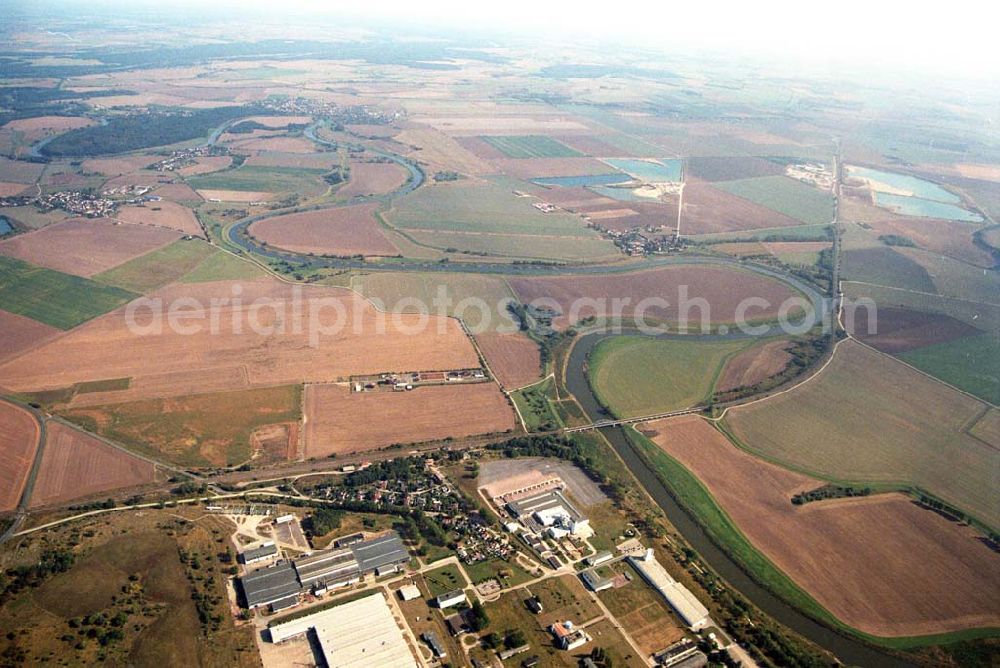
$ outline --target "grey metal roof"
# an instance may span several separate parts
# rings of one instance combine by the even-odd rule
[[[298,594],[300,587],[296,574],[291,564],[283,563],[252,572],[239,579],[249,607],[268,604]]]
[[[346,549],[325,550],[296,560],[295,567],[299,580],[304,587],[320,582],[332,583],[347,580],[358,575],[358,565],[352,550]]]
[[[277,554],[278,550],[275,544],[270,544],[248,549],[241,553],[241,556],[244,562],[252,561],[259,558],[266,557]]]
[[[357,561],[359,570],[363,572],[373,571],[377,568],[389,565],[405,563],[409,561],[410,556],[398,534],[394,531],[378,538],[351,545],[349,549],[353,552],[354,557]]]
[[[545,492],[515,501],[510,501],[507,507],[518,517],[556,508],[562,508],[573,521],[580,521],[583,517],[579,512],[559,490]]]

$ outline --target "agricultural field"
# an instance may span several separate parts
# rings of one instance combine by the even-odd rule
[[[1000,405],[1000,340],[996,333],[982,333],[907,351],[898,355],[902,360],[931,375],[995,405]]]
[[[128,206],[120,208],[117,218],[123,221],[140,225],[148,225],[176,230],[186,235],[205,237],[205,233],[191,209],[174,202],[165,201],[151,202],[141,206]]]
[[[513,332],[518,329],[507,308],[507,304],[515,300],[503,277],[469,273],[464,274],[399,272],[355,274],[351,280],[351,288],[376,304],[379,309],[395,313],[432,313],[460,318],[474,334],[500,331]],[[484,303],[485,308],[476,307]]]
[[[773,228],[792,228],[803,224],[799,220],[752,201],[728,192],[716,186],[721,184],[713,184],[690,182],[685,185],[681,218],[682,233],[686,235],[699,235]]]
[[[89,277],[176,241],[180,235],[175,231],[140,225],[119,225],[108,219],[73,219],[0,242],[0,254],[54,270],[83,277]]]
[[[123,444],[137,452],[184,466],[234,466],[249,461],[254,454],[252,444],[254,432],[263,427],[280,423],[299,422],[301,418],[301,387],[296,385],[282,386],[203,394],[70,409],[59,412],[63,417],[94,432]]]
[[[498,258],[533,259],[578,262],[603,262],[619,260],[622,255],[609,241],[598,237],[562,236],[457,232],[411,231],[406,234],[419,244],[446,252]]]
[[[521,302],[527,304],[537,300],[549,307],[557,304],[560,315],[552,321],[556,328],[565,328],[591,316],[610,317],[617,309],[626,319],[635,316],[637,307],[648,305],[644,313],[646,321],[676,323],[685,316],[691,329],[699,330],[703,320],[712,324],[734,322],[740,302],[747,297],[760,297],[770,304],[764,309],[749,309],[745,315],[749,320],[761,320],[775,317],[782,302],[796,294],[789,288],[773,279],[738,269],[691,264],[671,266],[629,273],[548,277],[511,277],[508,282]],[[705,311],[696,307],[684,310],[678,309],[681,286],[685,286],[688,300],[705,299],[710,307]],[[666,299],[666,305],[651,300]],[[621,307],[616,309],[615,299],[620,300]]]
[[[980,267],[990,268],[994,264],[992,256],[989,252],[974,243],[973,236],[978,228],[967,223],[953,221],[918,218],[890,218],[870,222],[873,231],[881,236],[888,235],[896,235],[911,240],[917,247],[961,261],[970,263]]]
[[[66,388],[76,383],[109,378],[133,378],[128,390],[90,394],[87,403],[110,403],[294,383],[345,380],[351,375],[380,373],[388,370],[477,368],[479,362],[473,346],[457,322],[406,314],[383,317],[366,301],[350,291],[338,288],[291,286],[270,278],[253,282],[178,283],[151,294],[166,307],[180,298],[194,299],[202,308],[184,308],[183,328],[168,327],[164,312],[147,309],[136,314],[137,332],[130,328],[124,310],[115,311],[0,366],[0,384],[16,391],[32,392]],[[83,304],[72,302],[73,308],[95,308],[93,297]],[[218,315],[214,325],[211,314],[214,298]],[[296,302],[301,310],[296,320]]]
[[[871,247],[869,248],[845,249],[842,258],[842,274],[845,279],[934,294],[938,293],[934,283],[926,269],[903,253],[888,247]]]
[[[58,329],[68,330],[119,307],[137,295],[121,289],[100,284],[88,279],[34,266],[12,258],[0,257],[0,309],[18,315],[26,317]]]
[[[912,503],[906,496],[895,493],[794,505],[790,501],[794,494],[823,486],[824,481],[765,462],[733,446],[724,435],[699,416],[687,416],[644,424],[641,428],[667,454],[696,476],[711,497],[700,504],[717,504],[733,524],[725,531],[731,541],[744,537],[773,564],[840,621],[862,632],[881,637],[919,636],[973,628],[995,627],[1000,621],[1000,605],[993,594],[992,575],[1000,559],[969,528]],[[765,567],[757,573],[764,577],[777,577]],[[697,500],[689,496],[686,501],[697,508]]]
[[[39,427],[35,419],[27,410],[5,401],[0,401],[0,449],[4,454],[0,462],[0,511],[10,511],[17,507],[32,467],[39,443]]]
[[[978,329],[966,323],[946,315],[893,307],[879,304],[876,310],[858,308],[852,317],[845,318],[845,326],[852,335],[867,344],[883,352],[897,354],[953,341],[981,333]]]
[[[133,259],[94,276],[94,280],[141,294],[145,294],[175,281],[194,270],[209,257],[219,252],[210,245],[194,240],[180,239],[169,245]]]
[[[541,372],[540,355],[538,344],[523,333],[499,334],[493,333],[476,334],[476,341],[489,366],[502,386],[507,390],[524,386],[537,380]]]
[[[240,258],[228,252],[219,250],[209,256],[191,271],[181,278],[181,283],[200,283],[222,281],[234,281],[241,280],[252,281],[259,280],[266,277],[265,270],[248,260]]]
[[[793,358],[788,351],[789,341],[785,339],[778,339],[750,347],[729,358],[719,376],[715,386],[716,392],[724,392],[743,387],[751,387],[781,372]]]
[[[295,213],[263,219],[250,225],[248,231],[254,238],[271,246],[306,254],[345,256],[393,256],[399,254],[399,250],[387,239],[374,215],[379,205],[374,202],[352,206]]]
[[[13,357],[27,349],[43,342],[59,333],[58,329],[23,316],[0,310],[0,329],[3,333],[3,349],[0,353],[0,360]]]
[[[554,158],[581,157],[581,153],[550,137],[538,135],[515,136],[481,136],[483,140],[501,151],[506,156],[512,158]]]
[[[298,193],[309,196],[314,196],[324,193],[327,187],[321,178],[328,170],[317,168],[302,168],[267,166],[257,166],[245,164],[237,168],[218,173],[189,177],[186,182],[197,191],[228,191],[278,193]]]
[[[508,431],[514,427],[513,411],[497,385],[490,382],[460,385],[425,386],[406,392],[383,391],[354,392],[345,384],[311,384],[306,386],[305,403],[305,441],[307,457],[319,457],[378,449],[393,445]],[[379,415],[379,420],[371,420],[371,415]]]
[[[865,484],[917,486],[991,526],[1000,526],[1000,492],[992,479],[997,447],[967,436],[964,429],[987,408],[983,403],[959,393],[884,355],[849,341],[840,345],[828,367],[810,382],[784,394],[728,411],[725,423],[740,444],[757,455],[822,478]]]
[[[589,360],[588,379],[599,400],[618,417],[632,417],[691,407],[708,400],[718,377],[728,358],[747,347],[747,342],[741,340],[712,343],[669,339],[653,339],[635,336],[621,336],[602,340],[595,348]]]
[[[30,507],[38,507],[96,495],[102,493],[154,482],[155,472],[153,464],[137,458],[90,435],[57,422],[50,422],[47,426],[46,440],[39,470],[30,502]]]
[[[828,193],[784,176],[768,176],[716,183],[715,187],[737,196],[768,208],[795,219],[805,224],[816,224],[827,223],[833,219],[833,197]]]
[[[776,161],[772,161],[765,158],[741,156],[706,156],[689,158],[684,162],[689,176],[702,181],[714,182],[727,181],[783,175],[785,170],[784,165]]]
[[[344,197],[352,197],[360,195],[378,195],[392,192],[404,184],[409,176],[407,170],[395,163],[390,162],[384,163],[373,162],[351,161],[349,182],[337,191],[338,195]]]
[[[209,173],[222,170],[228,168],[232,163],[232,156],[224,155],[219,156],[205,156],[195,159],[193,164],[178,169],[177,173],[184,177],[190,177]]]
[[[630,576],[632,581],[624,587],[607,589],[598,595],[622,626],[627,629],[634,641],[648,654],[652,654],[683,638],[686,634],[683,624],[658,592],[654,591],[633,568],[620,561],[617,570]]]

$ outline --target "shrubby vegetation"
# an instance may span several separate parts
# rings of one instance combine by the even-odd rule
[[[861,497],[870,495],[872,491],[870,487],[857,488],[852,486],[843,486],[828,484],[815,489],[793,495],[790,502],[795,505],[802,505],[810,502],[830,499],[854,497]]]

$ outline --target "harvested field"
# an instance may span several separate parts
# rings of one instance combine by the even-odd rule
[[[75,408],[62,412],[66,418],[84,425],[90,430],[115,440],[139,452],[186,466],[232,466],[248,461],[253,455],[253,438],[260,428],[268,425],[298,422],[301,417],[301,388],[298,384],[245,390],[139,401],[101,406]]]
[[[753,404],[728,410],[726,424],[743,445],[763,456],[795,468],[834,479],[864,483],[907,483],[919,486],[949,504],[974,515],[991,526],[1000,526],[1000,490],[995,483],[997,444],[986,444],[963,433],[967,425],[985,409],[985,404],[953,390],[887,356],[849,341],[840,345],[829,366],[812,381],[792,391]]]
[[[274,193],[258,191],[197,189],[196,193],[202,198],[209,201],[216,200],[226,202],[240,202],[267,201],[274,197]]]
[[[482,136],[481,139],[498,149],[507,157],[520,159],[527,158],[558,158],[581,157],[579,152],[549,137],[542,135],[514,135],[510,136]]]
[[[308,116],[253,116],[240,122],[255,122],[270,128],[285,128],[291,125],[299,125],[311,123],[312,118]]]
[[[73,219],[14,237],[0,243],[0,254],[20,259],[36,265],[84,277],[93,275],[175,241],[179,236],[176,232],[147,226],[117,224],[109,219],[80,219]]]
[[[18,195],[31,187],[27,184],[7,182],[0,182],[0,197],[10,197]]]
[[[232,157],[224,155],[222,156],[208,156],[200,157],[195,160],[195,164],[186,166],[179,169],[178,173],[185,177],[219,171],[228,167],[232,164]]]
[[[185,183],[170,183],[157,187],[152,193],[167,200],[181,202],[201,203],[203,199],[197,192]]]
[[[307,385],[305,397],[305,440],[307,457],[323,457],[328,455],[371,450],[397,443],[409,443],[453,437],[458,438],[484,433],[501,432],[514,428],[514,414],[505,397],[493,382],[462,385],[423,386],[409,392],[352,392],[346,385]]]
[[[138,171],[158,161],[160,157],[151,155],[140,155],[112,158],[97,158],[84,160],[81,167],[85,173],[95,173],[110,176],[116,176]]]
[[[786,264],[813,265],[819,260],[821,251],[831,248],[831,243],[825,242],[794,241],[792,242],[766,242],[762,244],[767,251]]]
[[[0,330],[3,344],[0,348],[0,360],[16,356],[25,350],[37,345],[57,334],[59,330],[53,327],[20,315],[0,310]]]
[[[452,169],[464,174],[479,175],[490,173],[494,171],[490,164],[464,148],[455,140],[447,135],[432,128],[424,127],[413,127],[405,130],[395,137],[398,142],[415,147],[407,156],[431,165],[434,170],[443,169]]]
[[[522,333],[507,334],[485,333],[476,336],[476,340],[490,368],[505,389],[511,389],[521,387],[537,380],[541,372],[539,345]]]
[[[586,157],[575,157],[512,159],[503,158],[492,161],[503,173],[526,180],[545,177],[565,177],[606,174],[612,171],[605,163]]]
[[[118,218],[123,221],[135,224],[156,226],[176,230],[188,235],[204,237],[205,233],[191,209],[174,202],[162,201],[158,202],[151,202],[141,206],[126,206],[121,208],[118,213]]]
[[[36,183],[41,176],[45,168],[45,164],[22,161],[18,161],[0,157],[0,181],[17,183],[30,184]]]
[[[542,299],[554,300],[562,314],[553,321],[557,327],[564,328],[588,316],[607,316],[613,313],[614,299],[630,299],[621,309],[622,316],[632,317],[635,313],[635,306],[645,299],[667,299],[669,306],[655,305],[645,311],[646,319],[673,322],[685,314],[694,326],[698,326],[703,315],[712,323],[726,323],[735,321],[737,308],[742,299],[761,296],[771,304],[767,309],[753,309],[746,313],[746,318],[759,319],[775,317],[782,301],[795,295],[791,289],[775,280],[737,269],[695,265],[667,267],[626,274],[564,276],[560,277],[512,277],[508,282],[523,304]],[[677,313],[681,285],[687,286],[688,299],[705,298],[711,307],[707,315],[694,308],[688,314]]]
[[[291,286],[273,279],[173,285],[150,295],[162,299],[163,311],[144,306],[135,314],[135,324],[146,331],[131,332],[123,308],[0,366],[0,384],[18,391],[56,389],[91,380],[131,377],[133,382],[120,401],[147,396],[142,390],[146,378],[169,377],[167,388],[174,396],[198,393],[222,377],[232,390],[252,386],[345,380],[351,375],[420,369],[457,369],[478,367],[478,356],[458,323],[452,319],[398,314],[383,316],[357,294],[341,288]],[[181,328],[168,327],[164,311],[180,297],[194,299],[202,308],[185,308]],[[218,319],[212,321],[212,298]]]
[[[823,482],[758,459],[738,449],[700,417],[686,416],[647,424],[659,446],[697,476],[744,535],[776,565],[841,621],[866,633],[884,637],[924,635],[974,628],[995,627],[1000,623],[1000,600],[995,596],[1000,559],[967,528],[913,504],[905,495],[896,494],[794,505],[790,501],[792,494],[822,486]]]
[[[70,501],[117,489],[126,488],[153,482],[155,478],[155,470],[153,465],[109,445],[90,435],[57,422],[50,422],[47,426],[47,436],[40,467],[30,502],[32,508]]]
[[[1,128],[25,133],[32,137],[38,137],[43,135],[48,131],[62,132],[95,124],[94,120],[84,117],[56,116],[41,116],[31,118],[11,120]]]
[[[407,181],[408,173],[403,167],[394,163],[375,163],[352,161],[350,165],[350,177],[348,183],[339,190],[337,194],[344,197],[351,197],[359,195],[379,194],[390,193]]]
[[[763,158],[740,156],[727,156],[725,157],[692,157],[687,159],[686,167],[690,176],[703,181],[714,182],[766,176],[776,176],[784,174],[784,166],[780,163],[767,160]]]
[[[981,164],[960,163],[953,166],[960,175],[966,178],[990,181],[1000,182],[1000,166],[995,165]]]
[[[922,248],[982,267],[989,268],[993,266],[992,254],[974,243],[973,235],[978,228],[967,223],[956,221],[917,218],[899,219],[891,218],[870,223],[874,231],[881,235],[898,235],[908,238]]]
[[[447,252],[458,252],[467,251],[471,253],[510,258],[576,261],[612,261],[622,258],[620,253],[609,240],[594,236],[590,238],[576,236],[488,233],[461,231],[438,231],[414,229],[406,233],[417,242]]]
[[[19,501],[30,472],[38,446],[39,432],[38,425],[33,416],[21,407],[0,400],[0,452],[4,453],[0,461],[0,511],[10,511],[17,507]]]
[[[789,343],[785,340],[777,340],[755,346],[737,354],[728,360],[715,386],[716,391],[723,392],[742,387],[751,387],[781,372],[792,358],[787,350]]]
[[[692,235],[781,227],[792,227],[802,224],[798,220],[718,189],[706,183],[689,181],[684,189],[682,220],[682,233]]]
[[[379,205],[375,202],[360,205],[296,213],[269,218],[253,223],[247,230],[253,237],[272,246],[301,253],[313,253],[320,255],[351,256],[355,255],[376,256],[393,256],[399,254],[399,250],[388,240],[373,215]]]
[[[421,118],[420,122],[452,135],[480,135],[484,133],[493,133],[499,135],[516,135],[524,136],[524,133],[546,133],[588,131],[586,126],[574,120],[555,118],[541,118],[489,115],[466,117],[455,116],[431,118]]]
[[[268,151],[290,153],[299,153],[304,154],[315,153],[317,149],[315,144],[311,141],[307,139],[299,137],[265,137],[263,138],[253,139],[247,142],[242,142],[237,145],[241,151]]]
[[[256,167],[282,167],[329,170],[333,165],[339,162],[339,156],[336,152],[303,154],[297,153],[263,152],[247,158],[245,164]]]
[[[852,335],[883,352],[892,354],[905,352],[930,345],[946,342],[980,333],[978,329],[949,316],[881,305],[874,314],[863,308],[856,309],[854,317],[845,320],[845,325]]]

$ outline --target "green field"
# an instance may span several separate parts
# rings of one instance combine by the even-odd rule
[[[898,355],[904,361],[946,382],[996,405],[1000,405],[1000,340],[996,333],[986,333],[975,336],[967,337],[906,352]]]
[[[256,191],[276,193],[293,192],[308,194],[319,194],[325,191],[326,185],[321,178],[329,170],[312,168],[274,167],[243,165],[235,169],[188,178],[187,182],[192,188],[214,190]]]
[[[845,293],[851,300],[870,299],[880,306],[896,306],[948,315],[978,328],[990,330],[1000,330],[1000,306],[987,304],[979,304],[965,300],[935,295],[922,294],[891,287],[853,283],[845,280],[844,285]]]
[[[821,225],[806,225],[791,227],[775,228],[711,234],[691,235],[687,238],[695,241],[707,243],[716,243],[742,241],[818,241],[832,239],[830,224]]]
[[[185,466],[237,465],[251,459],[251,436],[254,430],[265,425],[299,421],[301,417],[301,386],[289,385],[161,399],[153,399],[84,408],[73,408],[61,412],[62,416],[90,430],[115,440],[141,453]]]
[[[716,379],[728,357],[747,347],[747,341],[704,342],[658,339],[636,336],[623,336],[603,340],[595,348],[589,360],[589,380],[599,400],[617,416],[626,417],[651,414],[690,407],[707,400],[711,393]]]
[[[435,300],[443,296],[443,315],[460,316],[473,331],[495,331],[499,328],[509,329],[516,326],[506,309],[506,303],[513,300],[513,295],[502,277],[468,273],[460,274],[442,273],[376,272],[352,276],[350,287],[367,298],[375,300],[388,311],[418,312],[417,304],[427,306],[418,310],[438,314]],[[475,307],[463,308],[471,302],[463,300],[482,300],[489,308],[488,316]]]
[[[997,443],[989,445],[967,435],[964,429],[986,409],[985,404],[954,391],[891,358],[849,341],[840,345],[830,365],[814,380],[788,393],[728,412],[725,425],[744,448],[785,466],[834,481],[919,487],[993,527],[1000,527],[1000,490],[995,481]]]
[[[936,292],[942,295],[995,305],[1000,304],[1000,271],[984,271],[983,268],[974,266],[937,253],[915,248],[900,248],[898,252],[925,270],[930,276]]]
[[[131,260],[95,276],[95,280],[135,292],[144,294],[175,281],[194,269],[210,256],[219,251],[212,246],[201,241],[180,239],[171,244]]]
[[[496,234],[470,234],[454,232],[412,232],[408,234],[417,242],[443,250],[451,249],[498,257],[576,261],[594,261],[620,258],[621,254],[610,241],[602,238],[560,237],[536,236],[529,234],[502,235]]]
[[[551,377],[539,383],[513,392],[510,396],[514,401],[529,431],[546,431],[558,428],[564,425],[555,406],[555,383]]]
[[[266,276],[265,270],[250,261],[239,258],[228,252],[220,251],[210,255],[192,270],[181,277],[180,282],[185,283],[194,283],[229,280],[253,280]]]
[[[108,312],[126,303],[139,295],[120,288],[101,284],[88,279],[34,266],[16,259],[0,256],[0,309],[24,316],[63,330],[68,330],[93,318]]]
[[[523,136],[482,136],[481,138],[511,158],[548,158],[579,157],[583,154],[550,137],[537,135],[525,135]]]
[[[847,249],[842,253],[842,277],[846,280],[852,280],[929,293],[937,293],[935,284],[926,269],[906,255],[892,248],[882,247]]]
[[[448,565],[424,573],[423,576],[431,596],[435,597],[453,590],[459,589],[463,589],[469,584],[456,565]]]
[[[807,224],[829,223],[833,218],[833,198],[829,193],[784,176],[767,176],[714,183],[715,187],[801,221]]]

